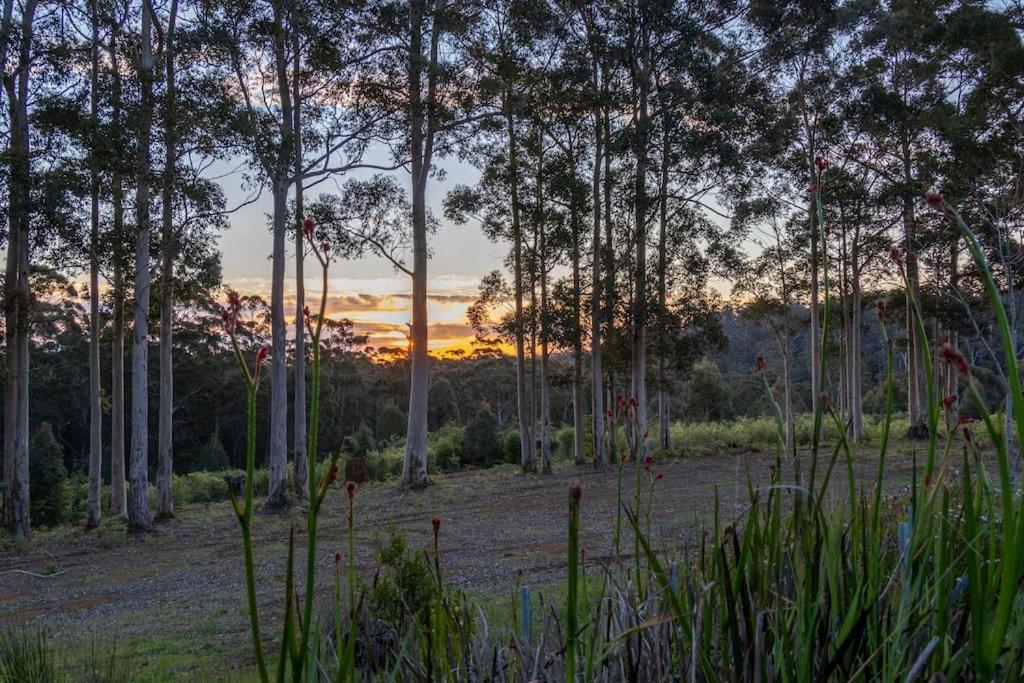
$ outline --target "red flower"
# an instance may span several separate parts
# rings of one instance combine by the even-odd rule
[[[762,354],[759,353],[755,359],[755,364],[757,372],[761,372],[765,370],[766,364],[765,360]]]
[[[337,463],[332,465],[332,466],[328,474],[328,484],[333,483],[337,478],[339,471],[339,467]]]
[[[314,234],[314,229],[316,225],[315,219],[307,216],[302,221],[302,229],[304,234],[307,239],[312,239]]]
[[[965,426],[962,429],[962,431],[964,438],[968,443],[972,443],[972,435],[969,427]]]
[[[330,246],[328,242],[324,241],[321,245],[323,253],[326,255],[328,254],[330,250]]]
[[[664,472],[660,472],[656,474],[655,480],[658,481],[662,480],[664,478],[665,474]]]
[[[582,492],[581,482],[577,481],[570,485],[570,497],[571,503],[578,505],[580,501]]]
[[[945,396],[942,402],[944,407],[947,411],[951,409],[958,399],[958,397],[955,393]]]
[[[352,481],[348,481],[346,484],[346,489],[347,495],[350,501],[353,499],[355,491],[356,491],[357,487],[356,483]]]
[[[924,485],[926,490],[931,488],[932,480],[930,475],[926,475],[924,481]]]
[[[959,415],[957,423],[959,425],[963,425],[970,424],[975,422],[975,420],[969,416],[965,415]]]
[[[261,365],[265,362],[269,355],[270,350],[268,346],[262,345],[258,351],[256,356],[255,363],[254,381],[259,379]]]
[[[821,156],[816,156],[814,162],[815,165],[819,172],[823,172],[829,167],[829,163],[826,159]]]
[[[900,267],[902,268],[904,263],[903,254],[897,246],[893,245],[890,249],[890,259]]]
[[[878,320],[881,322],[885,322],[885,317],[886,309],[887,305],[885,300],[878,300],[876,303],[876,308]]]
[[[653,466],[654,460],[653,456],[649,455],[644,458],[643,464],[645,471],[650,472]]]
[[[614,418],[614,416],[613,411],[609,409],[609,410],[606,411],[607,417],[610,419]]]
[[[230,288],[227,293],[227,299],[230,309],[235,312],[239,311],[242,305],[239,291]]]
[[[811,192],[815,194],[819,192],[820,188],[820,187],[819,183],[815,182],[810,183],[810,188]]]
[[[926,202],[933,208],[940,211],[945,211],[945,204],[943,195],[934,191],[930,191],[925,194]]]
[[[433,517],[431,521],[434,535],[436,538],[439,533],[439,531],[441,524],[441,519],[438,517]]]
[[[956,367],[960,374],[967,375],[969,371],[969,366],[963,354],[955,347],[947,342],[942,344],[939,349],[939,356],[945,362]]]

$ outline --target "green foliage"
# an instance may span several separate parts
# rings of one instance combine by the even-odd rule
[[[519,463],[521,455],[521,441],[518,429],[509,429],[501,436],[502,450],[505,462],[516,464]]]
[[[232,471],[210,472],[195,472],[173,477],[172,485],[172,494],[176,506],[200,503],[207,503],[227,500],[229,496],[228,476],[244,476],[244,472],[240,470]]]
[[[553,430],[553,441],[557,447],[555,457],[563,459],[572,459],[574,454],[574,431],[573,427],[569,425]]]
[[[465,428],[464,441],[464,459],[467,464],[479,466],[488,465],[500,460],[501,446],[498,434],[498,421],[489,405],[485,404]]]
[[[428,468],[433,471],[444,471],[457,469],[463,461],[464,457],[465,437],[465,429],[453,422],[445,425],[439,430],[430,434],[428,440]]]
[[[403,535],[392,528],[384,539],[378,539],[375,554],[381,569],[369,593],[370,615],[398,628],[411,624],[424,625],[427,611],[435,592],[435,587],[428,563],[422,553],[410,551]]]
[[[733,410],[728,389],[716,364],[706,360],[695,365],[682,393],[683,415],[686,419],[696,421],[718,421],[732,417]]]
[[[404,441],[396,441],[382,448],[369,452],[367,456],[367,464],[369,479],[377,481],[385,481],[399,476],[403,465],[404,451]]]
[[[60,523],[65,518],[65,490],[64,485],[67,478],[67,471],[63,462],[63,452],[53,434],[50,424],[44,422],[30,439],[29,448],[30,508],[32,522],[36,525],[51,525]]]
[[[227,454],[217,434],[212,434],[209,441],[199,449],[193,461],[192,470],[210,472],[228,469],[229,463]]]
[[[23,625],[6,628],[0,632],[0,683],[50,683],[59,679],[60,669],[48,632],[41,627],[32,625]]]
[[[404,414],[394,401],[388,401],[382,408],[377,421],[376,436],[378,440],[384,441],[404,435],[406,431],[406,418]]]

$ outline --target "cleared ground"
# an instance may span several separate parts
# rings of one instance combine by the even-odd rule
[[[122,524],[112,523],[93,533],[68,528],[37,533],[33,541],[0,559],[0,626],[34,620],[45,623],[68,646],[81,651],[93,638],[99,647],[130,653],[149,679],[175,678],[205,680],[246,676],[250,662],[239,531],[228,502],[179,509],[177,518],[144,535],[125,535]],[[481,597],[509,595],[519,575],[524,584],[543,588],[564,577],[568,483],[578,479],[583,484],[582,543],[595,563],[608,563],[613,556],[616,490],[615,469],[599,472],[560,461],[552,476],[522,476],[512,466],[440,476],[423,492],[402,491],[393,483],[367,484],[356,493],[357,568],[368,581],[375,571],[374,540],[392,527],[404,533],[412,549],[429,547],[432,516],[441,516],[443,564],[447,581]],[[686,545],[711,521],[716,492],[724,519],[743,512],[747,503],[745,469],[758,486],[767,483],[774,456],[765,452],[657,463],[654,470],[666,474],[655,486],[653,521],[655,540],[666,547]],[[298,557],[304,557],[306,537],[300,510],[288,516],[258,515],[254,528],[261,615],[273,635],[282,602],[288,528],[295,526]],[[326,593],[332,584],[333,553],[344,550],[345,492],[330,491],[321,518],[318,591]],[[912,460],[905,453],[888,459],[886,485],[892,491],[908,485]],[[858,482],[873,482],[878,461],[871,455],[859,455],[856,464]],[[845,492],[845,465],[837,463],[832,489]],[[624,489],[633,491],[633,465],[624,468]],[[623,553],[632,548],[631,535],[624,535]],[[10,569],[50,575],[43,579]]]

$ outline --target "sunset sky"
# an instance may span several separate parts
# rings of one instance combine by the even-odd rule
[[[430,348],[435,351],[467,346],[474,336],[466,321],[466,308],[476,296],[481,276],[501,266],[508,245],[491,243],[481,233],[475,221],[459,227],[443,219],[442,201],[448,189],[459,183],[473,184],[478,176],[474,169],[455,160],[442,160],[440,165],[448,173],[443,181],[430,181],[427,198],[428,205],[441,223],[438,233],[431,237],[432,256],[429,266],[429,304]],[[356,332],[370,335],[369,346],[405,346],[407,324],[410,320],[411,280],[379,257],[370,256],[356,261],[343,261],[332,266],[328,312],[331,318],[348,318],[356,322]],[[269,298],[272,242],[267,217],[271,210],[270,192],[264,192],[259,200],[230,216],[231,227],[220,236],[222,252],[224,284],[246,293],[258,293]],[[222,179],[230,207],[241,203],[247,196],[240,186],[240,173]],[[286,284],[286,307],[290,317],[294,308],[294,264],[292,247],[290,242]],[[319,281],[317,277],[306,277],[307,297],[319,295]],[[325,183],[311,190],[313,195],[333,191],[333,184]],[[409,174],[398,172],[394,176],[408,187]]]

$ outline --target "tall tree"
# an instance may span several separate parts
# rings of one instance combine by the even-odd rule
[[[102,448],[102,418],[100,350],[100,293],[99,289],[100,263],[100,201],[99,130],[100,49],[99,28],[101,20],[99,11],[98,0],[90,0],[89,12],[91,32],[90,39],[90,122],[89,152],[90,190],[89,291],[90,300],[89,321],[89,404],[90,426],[88,476],[89,486],[86,527],[93,528],[99,525],[101,518]]]

